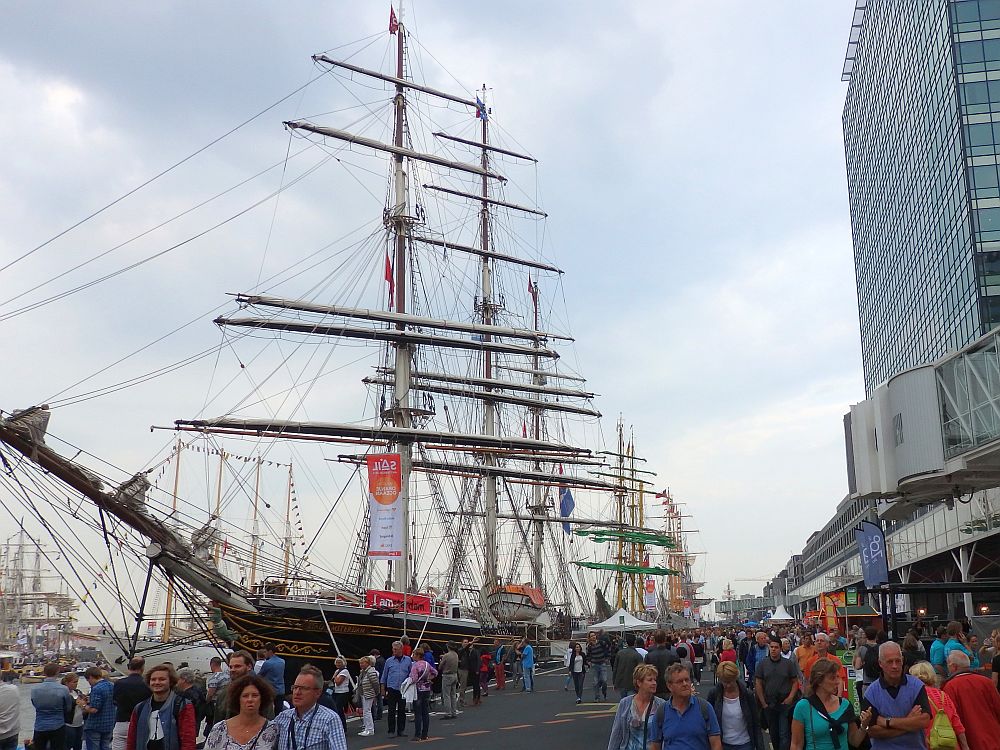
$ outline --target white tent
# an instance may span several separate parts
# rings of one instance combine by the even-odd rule
[[[766,619],[766,622],[771,623],[788,623],[795,622],[795,618],[790,614],[787,611],[783,605],[779,605],[770,617]]]
[[[655,630],[658,625],[654,622],[643,621],[637,618],[622,608],[605,621],[590,626],[587,630],[601,629],[611,631],[634,631]]]

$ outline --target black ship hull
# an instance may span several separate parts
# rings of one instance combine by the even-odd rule
[[[346,658],[352,671],[357,671],[357,659],[377,648],[384,657],[390,655],[392,643],[407,634],[413,647],[426,641],[437,655],[443,653],[448,642],[460,642],[463,638],[474,639],[487,635],[478,621],[467,619],[417,615],[352,606],[289,600],[263,600],[256,604],[258,611],[249,611],[221,605],[223,620],[236,637],[233,647],[237,650],[244,649],[253,654],[267,644],[273,645],[276,653],[286,661],[286,675],[294,676],[303,665],[310,664],[319,668],[328,676],[332,674],[338,651]]]

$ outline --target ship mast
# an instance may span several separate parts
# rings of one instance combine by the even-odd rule
[[[395,311],[403,314],[407,312],[406,282],[407,278],[406,247],[408,229],[407,208],[407,178],[403,157],[406,100],[404,82],[404,47],[405,29],[401,17],[397,29],[397,48],[394,143],[397,150],[393,155],[394,181],[394,205],[390,213],[390,224],[394,238],[394,250],[393,255]],[[393,577],[395,591],[406,593],[411,587],[410,554],[410,513],[409,502],[412,453],[412,441],[400,441],[397,445],[400,456],[401,476],[402,538],[402,553],[399,559],[397,575]],[[392,416],[394,427],[411,428],[412,422],[409,407],[410,399],[411,345],[402,341],[394,345],[394,387]],[[406,326],[401,320],[396,325],[397,330],[404,331]]]
[[[492,272],[490,260],[490,221],[488,185],[488,178],[484,173],[481,180],[480,239],[480,248],[482,252],[481,275],[481,289],[482,321],[486,326],[494,323],[494,308],[492,296]],[[485,479],[485,583],[489,586],[497,585],[497,489],[498,479],[496,475],[487,471]],[[486,108],[486,85],[482,86],[482,108],[477,110],[477,115],[481,121],[481,166],[485,173],[489,168],[488,131],[488,112]],[[484,434],[491,436],[496,435],[496,401],[484,400]],[[483,355],[483,376],[486,381],[493,381],[493,351],[486,349]],[[496,465],[494,454],[486,452],[484,464],[489,468]],[[493,338],[488,332],[485,336],[487,342]],[[486,393],[492,393],[492,388],[487,388]]]

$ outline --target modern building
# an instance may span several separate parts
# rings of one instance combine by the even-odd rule
[[[1000,181],[996,159],[1000,151],[1000,3],[996,0],[857,0],[843,77],[849,83],[842,118],[854,248],[866,394],[904,370],[933,361],[976,340],[1000,323]]]

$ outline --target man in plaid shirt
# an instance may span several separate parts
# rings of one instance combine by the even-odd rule
[[[88,704],[82,710],[85,716],[84,725],[84,737],[87,750],[110,750],[113,730],[115,725],[116,715],[116,709],[113,697],[113,684],[103,674],[102,670],[95,666],[86,669],[85,676],[91,687]]]
[[[296,678],[291,691],[293,707],[282,712],[273,720],[278,732],[277,750],[347,750],[347,743],[343,725],[339,716],[336,712],[318,704],[324,681],[320,670],[311,666],[304,666]]]

